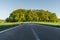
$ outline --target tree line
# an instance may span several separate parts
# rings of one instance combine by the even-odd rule
[[[48,22],[58,22],[58,17],[57,19],[56,13],[49,12],[47,9],[47,11],[45,10],[30,10],[20,9],[16,9],[18,10],[14,10],[6,20],[8,22],[34,22],[32,21],[37,22],[41,22],[39,21]]]

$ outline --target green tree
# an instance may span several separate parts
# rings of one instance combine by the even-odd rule
[[[16,9],[18,10],[14,10],[6,20],[6,21],[15,22],[23,22],[30,21],[28,22],[33,21],[38,21],[51,22],[57,22],[58,20],[57,15],[56,17],[56,13],[48,12],[50,11],[40,10],[30,10],[20,9]]]

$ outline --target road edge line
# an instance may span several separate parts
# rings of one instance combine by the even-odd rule
[[[0,33],[1,33],[14,29],[17,27],[21,26],[20,25],[10,28],[0,31]]]

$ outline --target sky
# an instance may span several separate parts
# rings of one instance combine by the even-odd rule
[[[39,9],[48,10],[51,12],[56,13],[57,17],[60,18],[60,0],[0,0],[0,19],[7,19],[5,18],[9,17],[10,13],[14,10],[19,9],[38,9],[41,10]]]

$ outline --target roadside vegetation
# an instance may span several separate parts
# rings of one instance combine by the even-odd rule
[[[60,28],[60,22],[55,23],[49,22],[40,22],[36,24],[46,25],[45,26],[55,27]]]
[[[14,27],[20,24],[21,23],[0,23],[0,31],[13,27]]]

